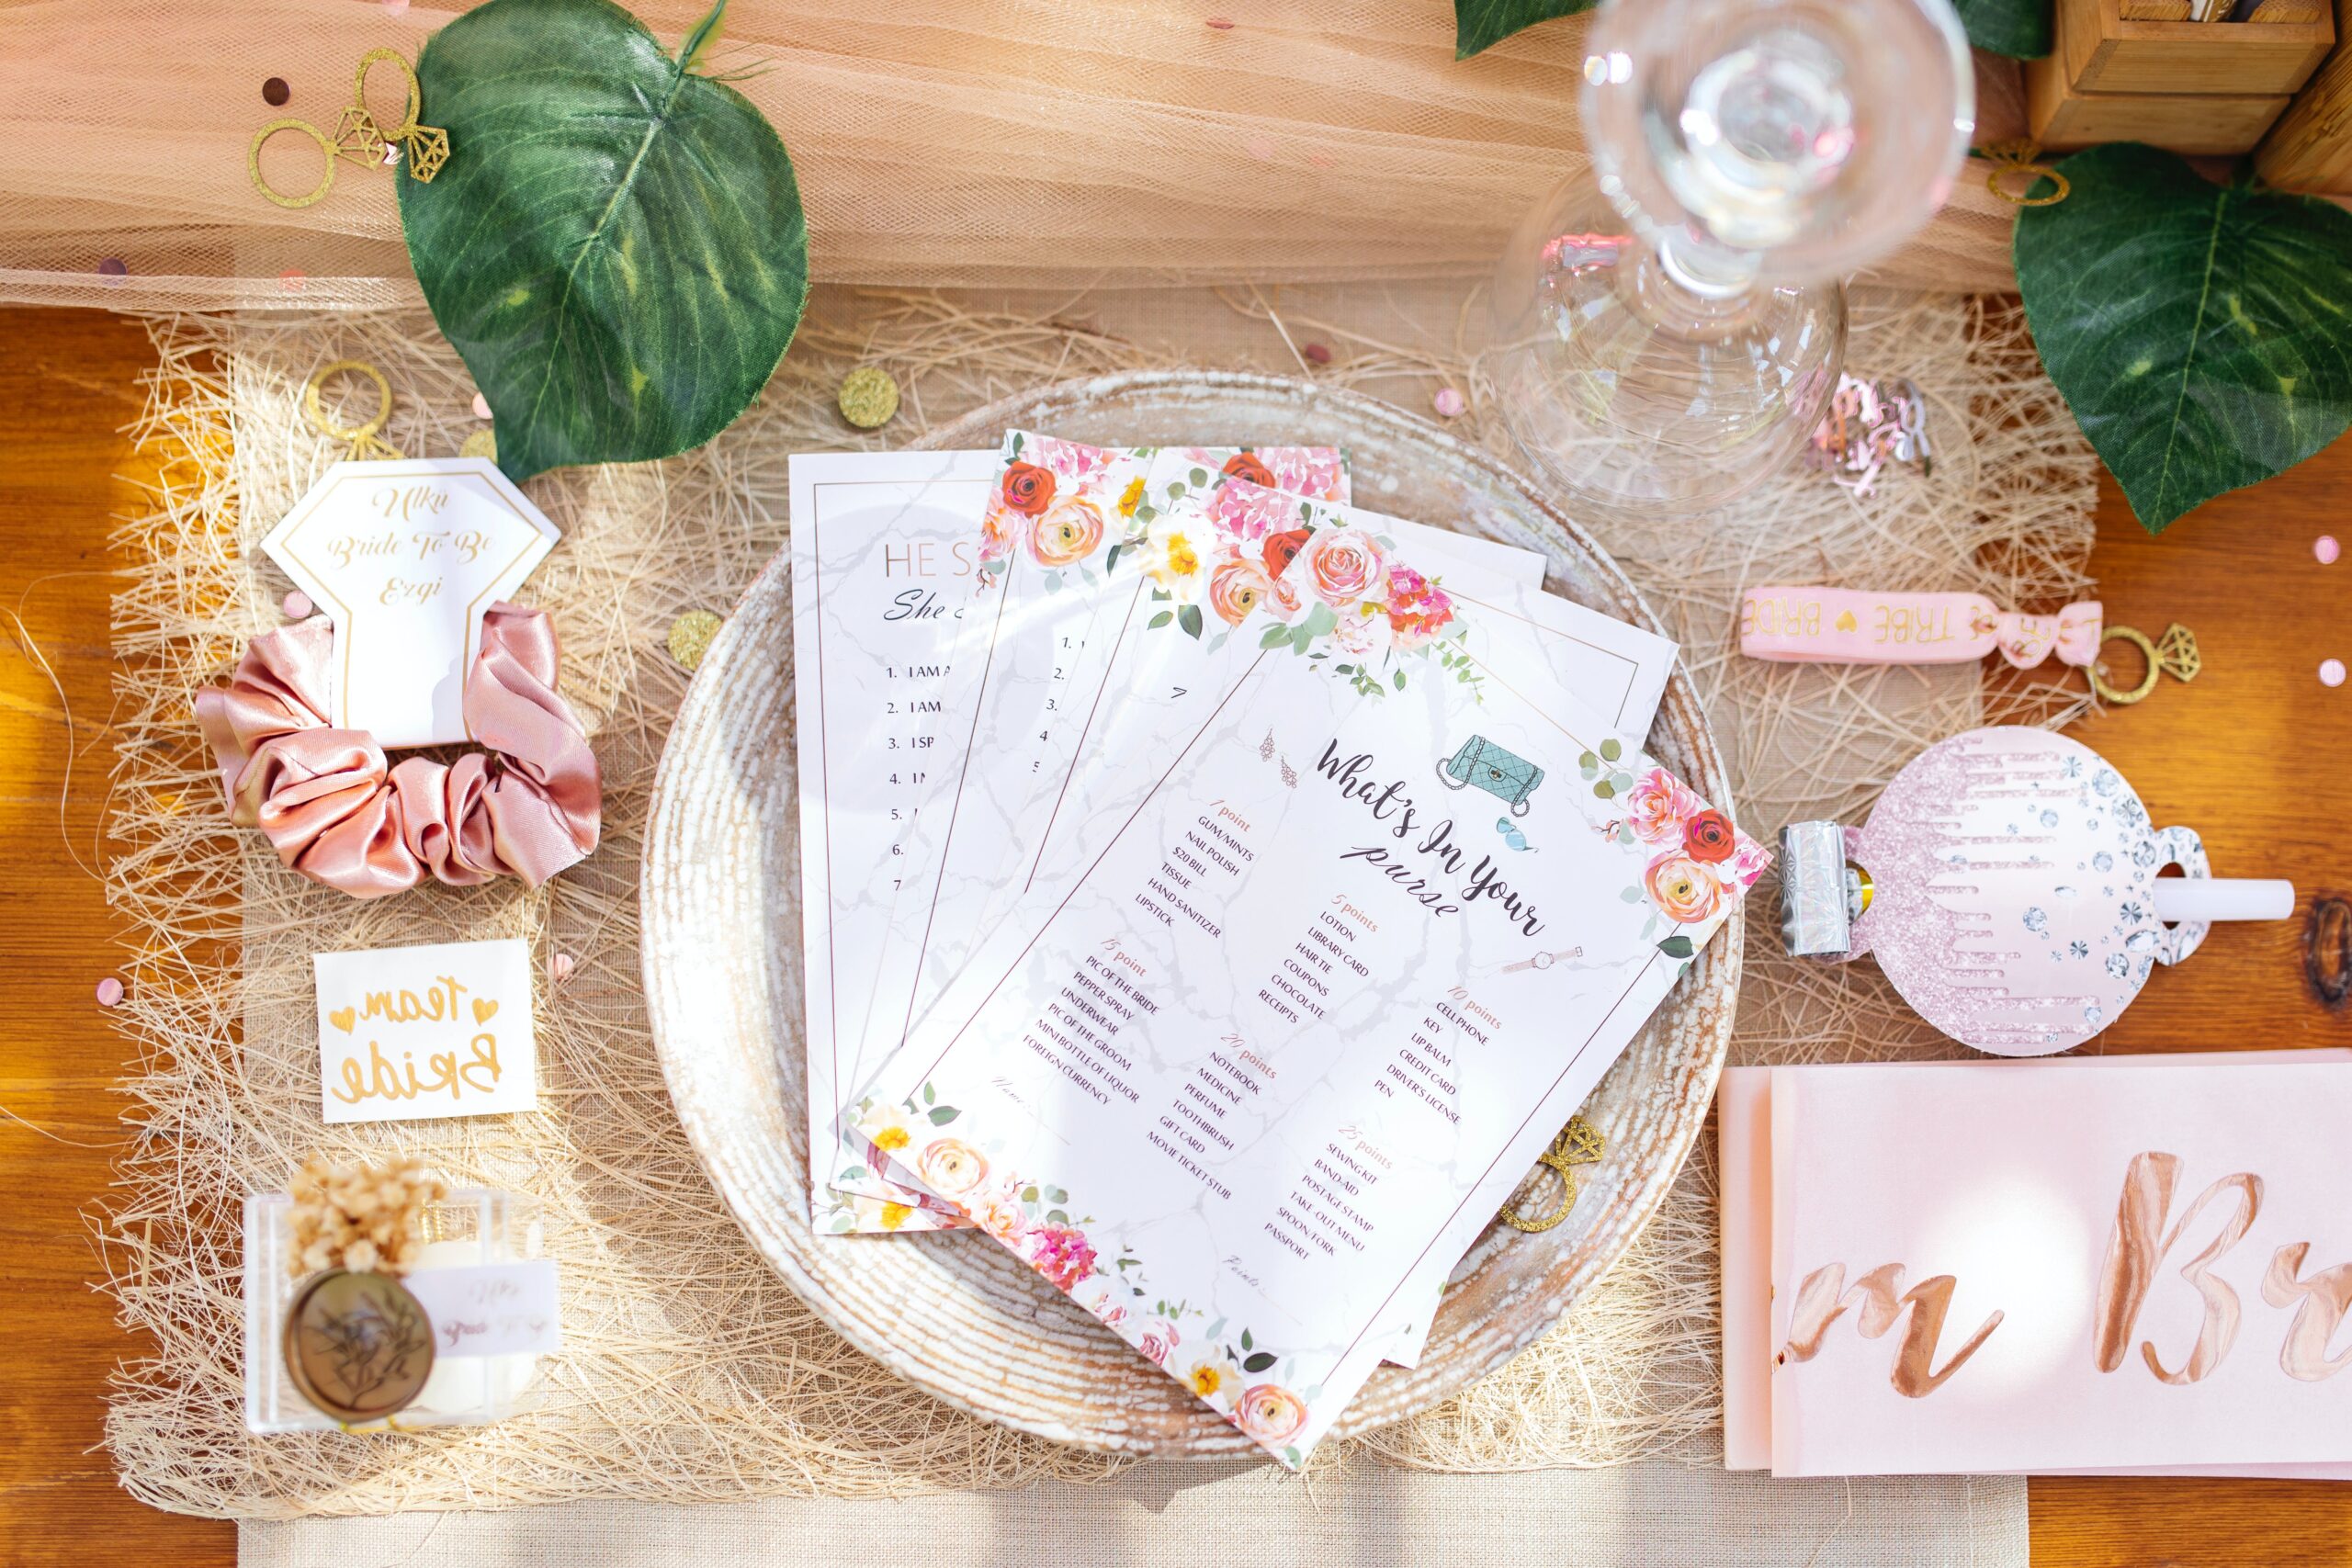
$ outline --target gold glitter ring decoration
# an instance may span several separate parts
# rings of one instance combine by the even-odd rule
[[[373,64],[381,61],[390,61],[400,66],[405,79],[406,96],[402,118],[396,127],[382,133],[386,141],[397,141],[405,140],[420,129],[419,121],[422,109],[421,84],[411,62],[397,51],[388,48],[378,48],[369,51],[361,57],[355,73],[355,107],[367,109],[366,89],[368,73]]]
[[[2104,701],[2113,705],[2130,705],[2143,701],[2154,692],[2162,674],[2170,674],[2184,682],[2194,680],[2201,669],[2201,656],[2192,632],[2174,622],[2160,639],[2153,640],[2132,626],[2109,626],[2100,641],[2122,640],[2140,649],[2147,666],[2137,686],[2126,691],[2109,685],[2098,662],[2086,666],[2086,675],[2094,692]]]
[[[404,55],[390,48],[379,48],[363,54],[356,72],[354,114],[368,116],[366,91],[368,74],[373,63],[389,60],[399,66],[404,77],[406,95],[401,123],[382,134],[384,141],[402,146],[409,174],[421,183],[430,183],[448,159],[449,145],[446,130],[421,123],[424,107],[421,83],[415,70]]]
[[[399,459],[403,454],[379,437],[392,412],[392,394],[387,378],[379,368],[364,361],[346,359],[329,363],[312,375],[304,388],[304,415],[314,429],[330,439],[348,443],[350,460]],[[346,372],[360,374],[374,383],[379,399],[376,415],[355,427],[338,426],[326,409],[321,394],[329,378]]]
[[[337,148],[319,128],[300,118],[285,118],[267,123],[255,133],[249,146],[249,177],[255,189],[270,201],[286,209],[303,209],[323,198],[334,182]],[[324,170],[319,185],[308,194],[300,197],[287,197],[270,186],[260,169],[260,154],[265,142],[277,132],[291,130],[302,132],[315,141],[323,155]]]
[[[1991,143],[1977,151],[1996,166],[1984,181],[1989,193],[2018,207],[2045,207],[2062,202],[2071,192],[2071,184],[2066,175],[2037,161],[2041,152],[2038,144],[2029,139],[2015,139]],[[2030,195],[2035,178],[2046,176],[2057,186],[2052,194],[2037,197]],[[2013,189],[2003,182],[2012,175],[2028,175],[2023,186]]]
[[[1602,1136],[1580,1114],[1574,1117],[1538,1160],[1539,1165],[1555,1171],[1562,1184],[1562,1196],[1552,1212],[1531,1219],[1515,1208],[1507,1207],[1498,1216],[1508,1225],[1523,1233],[1537,1234],[1555,1227],[1566,1217],[1577,1199],[1579,1188],[1573,1168],[1599,1163],[1606,1151]]]

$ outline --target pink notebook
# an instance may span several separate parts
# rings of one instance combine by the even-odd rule
[[[2334,1100],[2352,1109],[2352,1050],[1726,1070],[1719,1091],[1726,1467],[1792,1474],[1930,1472],[2186,1473],[2352,1478],[2352,1380],[2327,1372],[2330,1268],[2352,1255],[2352,1216],[2337,1221],[2327,1198],[2352,1171],[2327,1127]],[[1912,1291],[1944,1311],[1931,1345],[1913,1331],[1921,1299],[1871,1338],[1863,1332],[1874,1304],[1901,1307]],[[2264,1295],[2275,1252],[2301,1241],[2307,1249],[2272,1306]],[[2233,1232],[2204,1275],[2222,1307],[2179,1273],[2183,1266]],[[2121,1209],[2137,1224],[2137,1250],[2115,1242]]]

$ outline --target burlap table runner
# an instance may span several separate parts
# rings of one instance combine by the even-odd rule
[[[859,361],[888,366],[907,388],[900,423],[868,444],[896,444],[985,400],[1063,376],[1189,363],[1310,372],[1421,407],[1442,380],[1472,391],[1471,429],[1499,445],[1459,287],[1402,288],[989,300],[821,290],[809,324],[760,407],[709,449],[658,466],[558,473],[531,486],[566,539],[521,595],[553,611],[565,648],[564,689],[589,722],[606,776],[606,838],[597,855],[536,895],[510,884],[356,904],[287,874],[257,836],[229,831],[194,738],[188,694],[221,674],[288,586],[250,547],[338,451],[300,421],[300,391],[319,365],[351,356],[382,367],[398,394],[389,437],[411,456],[451,454],[472,429],[470,381],[425,319],[412,314],[158,320],[159,372],[142,435],[169,459],[153,506],[122,529],[136,568],[114,615],[123,674],[110,895],[132,931],[131,998],[119,1013],[141,1054],[131,1113],[143,1128],[100,1226],[121,1314],[154,1348],[122,1369],[107,1438],[129,1489],[163,1507],[252,1518],[518,1506],[586,1497],[697,1502],[1102,1480],[1119,1467],[957,1414],[899,1382],[827,1332],[752,1253],[701,1174],[670,1106],[641,1011],[634,892],[648,786],[685,679],[662,647],[677,614],[729,606],[784,537],[786,454],[857,443],[830,406],[841,373]],[[1793,473],[1720,517],[1601,534],[1679,636],[1731,756],[1743,825],[1765,837],[1795,814],[1852,813],[1919,744],[1996,716],[2047,722],[2078,706],[2079,684],[1985,683],[1976,669],[1849,671],[1750,665],[1730,654],[1731,613],[1742,582],[1865,577],[1883,587],[1971,587],[2025,608],[2047,608],[2085,587],[2094,463],[2009,315],[1960,299],[1880,299],[1859,304],[1849,361],[1861,373],[1913,376],[1928,399],[1936,469],[1893,471],[1869,498]],[[550,1366],[546,1407],[493,1427],[413,1436],[252,1438],[242,1429],[238,1199],[279,1185],[305,1152],[416,1148],[454,1178],[538,1193],[565,1276],[567,1350]],[[1719,1412],[1709,1159],[1698,1158],[1629,1258],[1536,1348],[1443,1408],[1334,1450],[1323,1464],[1502,1472],[1669,1453],[1707,1461]],[[517,934],[567,977],[542,981],[538,1024],[543,1111],[516,1118],[322,1129],[308,955],[322,950]],[[1939,1048],[1871,970],[1791,964],[1758,941],[1745,980],[1739,1059],[1883,1055]]]

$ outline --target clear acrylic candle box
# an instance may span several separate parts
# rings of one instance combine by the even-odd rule
[[[357,1425],[342,1422],[312,1406],[298,1391],[286,1367],[283,1350],[286,1318],[306,1277],[293,1273],[292,1197],[285,1191],[249,1195],[243,1204],[246,1428],[261,1434],[334,1430],[377,1431],[495,1422],[535,1404],[539,1357],[527,1355],[437,1359],[416,1402],[387,1419]],[[527,1260],[542,1255],[543,1236],[538,1201],[517,1193],[467,1188],[425,1210],[426,1246],[418,1270]]]

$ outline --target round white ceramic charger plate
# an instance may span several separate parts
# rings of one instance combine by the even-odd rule
[[[793,652],[788,550],[769,564],[708,651],[672,732],[657,779],[641,876],[644,975],[652,1027],[679,1116],[705,1167],[754,1246],[829,1325],[891,1370],[956,1406],[1042,1436],[1097,1450],[1200,1458],[1250,1453],[1250,1441],[985,1236],[837,1236],[814,1234],[809,1220]],[[1565,1222],[1540,1235],[1493,1225],[1455,1272],[1417,1370],[1382,1367],[1338,1425],[1344,1435],[1427,1409],[1500,1365],[1550,1327],[1650,1219],[1699,1134],[1733,1025],[1744,928],[1735,915],[1584,1108],[1608,1145]],[[1107,445],[1327,445],[1346,448],[1360,505],[1543,551],[1549,590],[1637,625],[1657,625],[1630,582],[1592,540],[1511,470],[1384,402],[1300,382],[1239,374],[1138,373],[1057,386],[982,410],[920,443],[932,447],[994,447],[1008,427]],[[1707,798],[1728,805],[1727,779],[1695,692],[1678,671],[1652,732],[1652,751]]]

